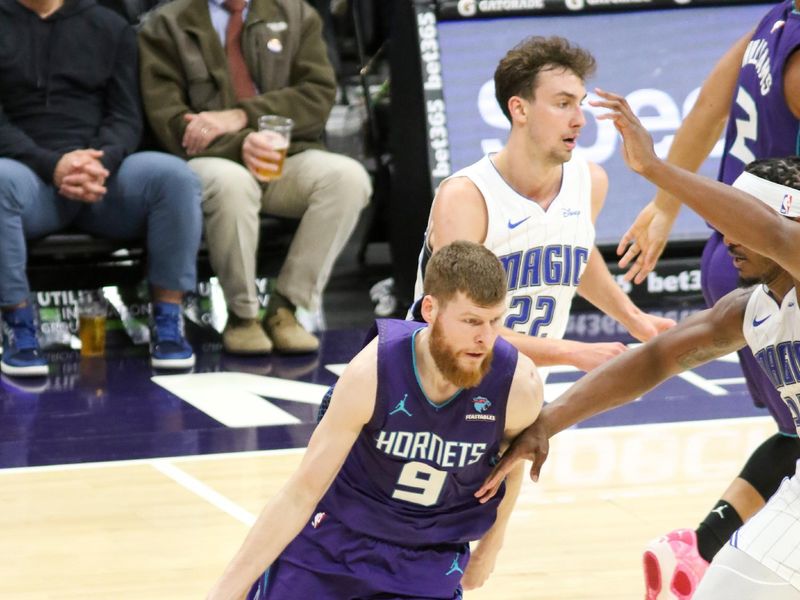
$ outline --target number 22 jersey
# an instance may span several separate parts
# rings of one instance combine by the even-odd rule
[[[478,162],[455,173],[452,177],[466,176],[477,186],[484,198],[488,217],[487,235],[483,244],[500,258],[507,275],[507,293],[508,307],[503,323],[515,331],[539,337],[562,338],[566,330],[571,304],[594,244],[595,230],[592,220],[591,181],[588,163],[576,154],[564,164],[560,190],[545,212],[536,202],[517,193],[503,178],[488,155]]]

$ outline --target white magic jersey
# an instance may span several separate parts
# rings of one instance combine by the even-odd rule
[[[575,155],[564,165],[561,190],[545,212],[537,203],[515,192],[500,175],[488,156],[449,177],[467,177],[478,187],[486,203],[488,218],[487,236],[484,245],[500,258],[508,277],[508,307],[503,323],[515,331],[539,337],[562,338],[566,330],[571,303],[594,243],[595,232],[591,217],[591,181],[587,161]],[[416,283],[415,298],[422,298],[422,274],[427,253],[424,248]]]
[[[797,427],[800,421],[800,309],[797,305],[796,289],[792,289],[784,298],[780,307],[769,295],[763,286],[758,286],[749,299],[744,317],[743,330],[747,343],[790,409]],[[732,536],[730,543],[751,556],[791,583],[795,588],[800,589],[800,475],[797,471],[793,477],[785,479],[766,506]]]
[[[764,286],[760,285],[754,291],[748,301],[744,317],[743,332],[748,345],[761,366],[786,403],[795,421],[796,429],[800,424],[800,309],[797,305],[796,289],[792,288],[785,296],[780,307],[768,293]]]

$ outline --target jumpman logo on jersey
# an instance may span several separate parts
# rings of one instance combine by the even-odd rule
[[[459,573],[463,575],[464,573],[459,564],[459,560],[461,555],[460,553],[456,553],[455,557],[451,566],[449,570],[446,574],[446,576],[455,573]]]
[[[413,415],[406,409],[405,405],[407,397],[407,394],[405,394],[402,400],[398,402],[397,406],[389,413],[390,416],[395,414],[401,412],[405,414],[410,417]]]
[[[723,505],[713,509],[712,512],[716,513],[719,515],[720,519],[724,519],[725,517],[723,513],[724,509],[728,507],[728,505]]]

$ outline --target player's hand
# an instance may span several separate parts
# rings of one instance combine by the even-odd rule
[[[641,211],[634,222],[621,239],[617,248],[617,255],[622,257],[617,264],[623,269],[629,267],[624,276],[625,281],[633,281],[637,284],[642,283],[653,269],[664,250],[671,230],[677,215],[662,209],[655,201],[651,201]]]
[[[526,459],[533,461],[530,470],[530,477],[534,482],[538,481],[541,469],[547,457],[549,450],[549,434],[546,424],[546,420],[541,414],[538,419],[519,434],[512,442],[480,489],[475,493],[475,497],[483,504],[495,496],[505,478],[514,468],[518,461]]]
[[[654,150],[652,138],[640,121],[633,112],[625,98],[612,92],[608,92],[595,87],[596,94],[603,100],[593,100],[588,103],[593,106],[610,109],[611,112],[598,115],[598,120],[611,120],[623,139],[622,153],[626,164],[635,172],[641,174],[646,171],[648,167],[659,160]]]
[[[476,589],[482,587],[486,582],[495,568],[497,554],[497,550],[481,550],[483,544],[479,544],[475,551],[471,555],[467,566],[461,580],[461,585],[465,591]]]
[[[649,314],[640,311],[636,317],[627,325],[628,330],[630,334],[641,342],[645,342],[659,334],[675,326],[676,322],[672,319]]]
[[[576,350],[573,350],[570,354],[569,364],[583,371],[588,372],[627,350],[626,346],[619,342],[583,343],[579,342],[575,342]]]
[[[641,342],[645,342],[651,338],[653,338],[676,325],[675,320],[648,314],[643,312],[631,324],[628,328],[628,332],[634,337]]]

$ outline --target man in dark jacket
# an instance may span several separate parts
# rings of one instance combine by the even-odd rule
[[[298,0],[176,0],[156,10],[140,31],[141,79],[146,114],[158,141],[170,152],[186,158],[203,181],[205,229],[211,263],[222,285],[230,317],[223,333],[223,345],[228,352],[258,354],[275,350],[293,353],[317,351],[319,341],[295,320],[295,307],[316,311],[335,260],[349,237],[371,193],[369,177],[356,160],[324,151],[320,139],[335,96],[336,83],[322,36],[320,16],[306,3]],[[255,261],[261,212],[301,220],[270,299],[263,326],[257,321],[258,303],[255,284]],[[281,177],[259,170],[273,168],[263,160],[275,160],[277,147],[257,131],[259,116],[271,114],[291,118],[295,123]]]
[[[161,368],[185,368],[194,364],[194,355],[183,335],[181,305],[183,292],[195,288],[196,256],[201,232],[200,183],[182,160],[161,153],[134,153],[143,130],[137,79],[137,51],[134,31],[121,17],[89,0],[0,0],[0,302],[3,336],[2,373],[21,376],[46,375],[47,364],[38,347],[26,273],[26,238],[38,238],[71,225],[94,235],[118,239],[146,238],[149,260],[148,276],[152,289],[151,364]]]

